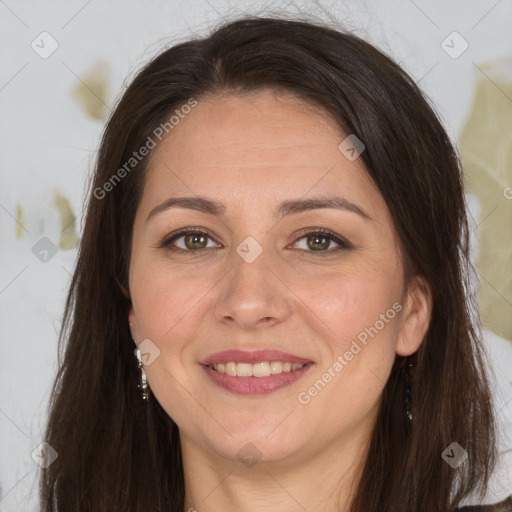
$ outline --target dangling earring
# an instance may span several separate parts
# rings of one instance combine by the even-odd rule
[[[140,380],[137,386],[141,391],[142,400],[147,403],[149,399],[150,390],[149,386],[147,382],[147,377],[144,368],[142,360],[141,352],[139,348],[136,348],[134,352],[136,356],[138,362],[138,366],[140,373]],[[133,323],[131,321],[129,324],[131,329],[133,327]]]
[[[409,357],[407,357],[404,370],[405,374],[406,386],[405,408],[406,416],[411,423],[413,418],[411,409],[412,399],[412,371],[413,365]]]
[[[139,347],[135,351],[138,362],[138,367],[140,371],[140,381],[137,387],[141,390],[141,394],[143,401],[147,402],[149,399],[149,394],[150,392],[145,371],[143,365],[141,354]]]

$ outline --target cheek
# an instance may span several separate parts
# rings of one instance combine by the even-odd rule
[[[362,339],[367,329],[377,326],[378,331],[386,332],[386,338],[393,338],[392,333],[394,333],[396,312],[392,307],[401,297],[401,281],[399,273],[393,272],[388,268],[367,265],[343,269],[345,270],[316,276],[301,275],[297,280],[295,289],[302,302],[304,311],[310,310],[310,316],[317,317],[316,324],[323,324],[323,330],[330,343],[333,354],[343,353],[354,339],[362,333]]]
[[[217,280],[207,274],[196,275],[188,274],[186,270],[177,271],[164,264],[146,263],[140,262],[136,267],[131,285],[132,299],[141,337],[154,338],[156,343],[163,342],[172,335],[178,324],[187,323],[193,319],[196,312],[201,309],[201,301],[214,286]]]
[[[348,283],[338,288],[340,296],[328,303],[319,304],[318,315],[329,328],[328,335],[324,336],[325,348],[320,363],[313,376],[305,382],[298,399],[310,416],[321,417],[324,424],[337,426],[338,431],[345,431],[358,426],[370,416],[376,414],[381,394],[389,375],[396,355],[395,350],[397,335],[400,323],[397,309],[401,309],[400,303],[394,300],[385,288],[376,291],[375,283],[363,284],[360,280],[355,283]]]
[[[192,335],[200,320],[198,316],[204,307],[207,291],[213,287],[204,276],[191,275],[171,269],[168,264],[163,265],[159,262],[139,259],[134,262],[131,283],[132,302],[136,317],[140,340],[148,339],[158,347],[158,355],[145,370],[152,393],[168,414],[177,424],[191,426],[204,424],[200,411],[190,405],[190,397],[198,397],[202,394],[195,388],[194,381],[189,374],[190,370],[185,363],[184,353]]]
[[[400,303],[402,284],[399,267],[394,271],[390,267],[365,265],[331,275],[320,283],[312,279],[298,292],[307,298],[307,303],[318,318],[317,325],[322,324],[329,355],[323,358],[314,377],[304,385],[299,401],[309,407],[310,413],[321,414],[327,423],[353,425],[375,408],[388,377],[395,357],[395,345],[400,323],[399,314],[402,307]]]

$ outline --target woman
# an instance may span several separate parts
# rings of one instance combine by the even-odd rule
[[[259,18],[230,22],[204,39],[189,41],[164,51],[138,74],[119,102],[106,127],[95,172],[79,256],[67,302],[61,341],[67,345],[57,378],[45,440],[60,454],[42,478],[43,511],[261,511],[265,510],[394,511],[452,511],[474,492],[484,495],[496,456],[494,416],[476,317],[469,291],[468,231],[460,166],[455,152],[435,114],[412,80],[392,61],[360,38],[310,23]]]

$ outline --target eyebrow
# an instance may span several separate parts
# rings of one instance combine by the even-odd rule
[[[291,200],[284,201],[277,207],[276,216],[281,218],[288,215],[292,215],[315,209],[330,208],[342,210],[357,214],[365,220],[373,220],[362,208],[346,199],[334,196],[315,198]],[[156,215],[172,208],[182,208],[189,209],[216,216],[224,216],[226,209],[224,204],[215,200],[204,197],[198,196],[196,197],[173,197],[169,198],[151,210],[146,218],[146,222]]]

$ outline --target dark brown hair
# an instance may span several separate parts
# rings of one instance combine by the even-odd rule
[[[59,345],[64,351],[55,382],[45,440],[58,452],[58,458],[41,476],[42,510],[70,512],[184,511],[184,488],[178,428],[154,398],[144,405],[137,388],[138,374],[127,317],[129,305],[128,267],[134,217],[142,192],[146,157],[103,194],[98,193],[172,113],[191,99],[218,94],[244,94],[268,87],[288,91],[324,109],[346,134],[354,134],[367,146],[361,156],[367,172],[386,201],[410,271],[409,275],[422,275],[432,290],[433,308],[430,326],[420,349],[411,357],[414,367],[412,386],[412,426],[403,413],[406,391],[403,375],[404,358],[397,357],[384,391],[367,458],[352,506],[351,512],[439,512],[451,510],[477,490],[483,495],[496,458],[495,423],[479,328],[478,312],[470,291],[469,239],[461,168],[457,154],[431,106],[412,79],[387,56],[354,35],[313,23],[264,18],[246,18],[225,24],[205,38],[184,42],[164,51],[145,66],[129,86],[110,117],[103,136],[89,198],[83,236],[67,302]],[[468,460],[454,470],[440,455],[454,441],[467,450]]]

